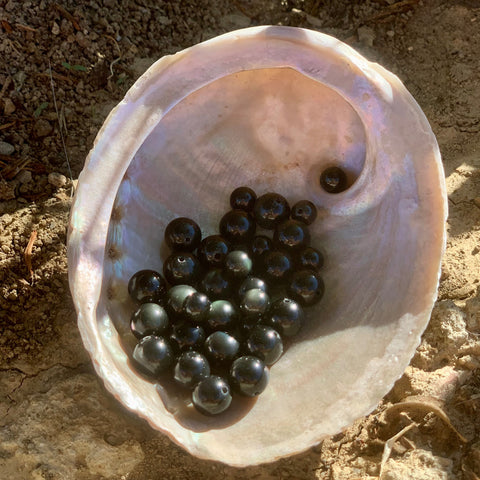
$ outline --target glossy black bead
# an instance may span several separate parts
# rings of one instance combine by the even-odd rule
[[[296,259],[296,264],[299,269],[309,269],[317,271],[323,266],[324,262],[324,258],[321,252],[316,249],[312,247],[308,247],[298,252]]]
[[[269,381],[269,372],[268,368],[263,361],[256,357],[248,355],[237,358],[232,364],[230,371],[229,380],[233,390],[245,396],[253,397],[258,395],[264,391]]]
[[[256,225],[254,220],[251,214],[242,210],[231,210],[224,215],[221,220],[219,225],[220,233],[225,239],[233,245],[237,245],[249,243],[255,235]]]
[[[177,319],[181,317],[184,303],[186,298],[196,292],[195,288],[189,285],[177,285],[170,288],[167,293],[167,299],[166,308],[171,320]]]
[[[278,193],[271,192],[263,195],[258,198],[255,204],[254,211],[255,220],[260,227],[267,229],[274,229],[276,225],[289,218],[290,208],[286,199]]]
[[[272,240],[268,237],[263,235],[258,235],[253,238],[250,246],[251,256],[254,263],[255,264],[261,263],[262,259],[265,254],[273,249],[273,244]]]
[[[326,192],[331,193],[338,193],[342,192],[348,188],[347,177],[345,173],[341,168],[337,167],[329,167],[323,171],[320,177],[320,185]]]
[[[305,269],[307,270],[303,270],[295,271],[292,275],[286,287],[286,294],[304,306],[310,306],[316,304],[323,296],[325,288],[324,283],[320,276],[315,271]]]
[[[128,285],[128,292],[133,301],[140,303],[157,303],[161,301],[166,292],[167,286],[165,279],[163,278],[161,274],[155,271],[146,269],[136,272],[130,279]]]
[[[131,318],[130,327],[132,332],[138,339],[148,335],[163,335],[167,330],[169,326],[169,321],[167,313],[163,307],[155,303],[144,303],[134,312]]]
[[[270,306],[270,299],[268,295],[261,289],[251,289],[246,291],[241,300],[239,307],[243,317],[252,318],[259,318],[265,313],[266,313]]]
[[[182,323],[175,326],[170,337],[173,347],[177,350],[185,351],[186,350],[201,350],[205,341],[205,333],[203,328],[186,323]]]
[[[239,288],[238,293],[239,298],[242,299],[245,294],[248,290],[255,289],[259,289],[268,294],[268,287],[264,280],[257,277],[249,276],[242,282]]]
[[[227,277],[233,280],[241,280],[247,277],[251,272],[253,267],[253,263],[250,257],[246,252],[239,250],[235,250],[228,253],[226,257],[224,267],[224,271]]]
[[[189,252],[173,252],[165,261],[163,267],[163,273],[167,282],[171,285],[195,285],[199,278],[201,273],[201,267],[199,262],[195,255]]]
[[[290,217],[295,220],[299,221],[307,225],[312,224],[315,220],[317,216],[317,209],[313,203],[307,200],[301,200],[293,205],[291,210]]]
[[[231,248],[229,244],[221,235],[212,235],[203,239],[197,251],[197,256],[202,265],[208,268],[217,268],[223,266],[226,257]]]
[[[171,221],[166,227],[164,235],[165,241],[170,249],[177,251],[193,251],[200,244],[201,238],[201,230],[197,223],[191,219],[184,217],[180,217]]]
[[[289,219],[276,226],[273,238],[273,242],[276,248],[280,249],[284,249],[290,252],[297,251],[308,246],[310,242],[310,234],[307,226],[304,224],[296,220]]]
[[[207,272],[204,276],[200,283],[199,288],[202,291],[212,300],[215,300],[223,298],[228,298],[232,295],[233,289],[232,283],[230,279],[228,279],[224,271],[220,269],[212,269]]]
[[[274,285],[281,284],[286,282],[293,269],[293,264],[292,257],[284,251],[278,250],[273,250],[266,254],[263,260],[263,264],[262,275],[267,283],[268,284],[272,283]]]
[[[181,314],[182,318],[194,324],[201,324],[205,322],[207,318],[208,313],[210,310],[211,303],[208,297],[204,293],[200,292],[196,292],[186,298],[183,304]]]
[[[139,343],[135,347],[133,354],[133,359],[137,368],[142,372],[151,375],[156,376],[164,372],[170,368],[173,363],[174,357],[172,349],[168,342],[163,337],[159,336],[150,335],[141,339]]]
[[[281,336],[290,337],[298,333],[304,324],[305,318],[303,309],[299,303],[289,298],[282,298],[273,302],[268,313],[265,317],[264,322],[280,333]]]
[[[181,385],[188,388],[193,388],[201,381],[209,376],[210,376],[210,366],[205,356],[196,351],[185,351],[178,358],[174,368],[174,380]]]
[[[227,300],[217,300],[211,303],[210,309],[207,315],[207,322],[211,329],[218,330],[226,330],[230,329],[237,324],[239,317],[239,313],[234,304]]]
[[[250,354],[259,358],[267,365],[272,365],[280,358],[283,352],[283,343],[280,334],[270,326],[262,325],[256,325],[252,330],[247,340],[247,349]]]
[[[216,331],[207,337],[205,344],[205,350],[207,357],[214,365],[224,365],[235,358],[239,351],[240,347],[239,341],[232,335],[223,331]]]
[[[230,406],[232,399],[229,383],[224,378],[214,375],[213,375],[199,382],[195,388],[192,395],[192,402],[195,408],[201,413],[205,415],[215,415],[223,412]]]
[[[232,209],[237,209],[247,211],[252,211],[254,207],[257,197],[255,192],[251,188],[244,186],[235,189],[232,193],[230,197],[230,204]]]

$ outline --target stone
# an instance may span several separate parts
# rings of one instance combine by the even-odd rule
[[[51,133],[53,129],[50,123],[45,119],[41,119],[37,120],[34,126],[34,135],[39,138],[45,137]]]
[[[4,101],[4,113],[5,115],[9,115],[15,112],[16,108],[14,104],[10,98],[6,98]]]
[[[64,175],[57,172],[53,172],[48,175],[48,183],[58,188],[60,188],[66,185],[67,181],[67,179]]]
[[[20,171],[16,177],[16,178],[21,184],[25,184],[31,182],[32,180],[32,174],[30,171],[26,170],[21,170],[23,171]]]
[[[0,141],[0,154],[3,155],[12,155],[14,152],[15,151],[15,147],[12,145],[6,142],[2,141]]]

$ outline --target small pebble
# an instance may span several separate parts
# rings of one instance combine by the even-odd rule
[[[67,178],[63,175],[57,172],[53,172],[48,175],[48,183],[58,188],[65,186],[67,182]]]
[[[51,133],[53,129],[50,123],[45,119],[38,119],[34,126],[34,135],[38,138],[42,138],[47,136]]]
[[[30,171],[26,170],[23,170],[19,172],[19,173],[16,177],[16,178],[21,184],[25,184],[31,182],[32,180],[32,174]]]
[[[3,155],[11,155],[14,153],[15,149],[16,148],[12,145],[6,142],[0,141],[0,154]]]
[[[4,101],[4,113],[5,115],[9,115],[15,112],[16,108],[14,104],[10,98],[6,98]]]

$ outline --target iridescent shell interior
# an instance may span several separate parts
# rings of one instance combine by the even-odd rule
[[[442,167],[436,140],[422,111],[397,77],[367,60],[338,40],[317,32],[287,27],[257,27],[229,33],[156,62],[137,82],[105,121],[80,177],[71,217],[68,249],[70,282],[83,341],[104,384],[121,402],[194,455],[239,466],[267,462],[305,450],[371,411],[405,370],[427,323],[436,295],[441,258],[445,241],[446,199]],[[315,202],[321,214],[311,228],[312,245],[324,251],[327,261],[322,275],[327,289],[321,302],[307,311],[307,325],[271,370],[269,387],[256,399],[235,402],[235,407],[219,417],[206,417],[196,413],[178,390],[156,385],[134,372],[128,359],[133,337],[127,329],[132,308],[126,286],[131,275],[142,268],[162,269],[163,229],[176,216],[188,216],[199,222],[204,236],[218,232],[219,219],[228,209],[229,193],[239,185],[249,185],[259,194],[275,190],[293,202],[304,198]],[[333,164],[347,171],[349,188],[340,194],[327,194],[319,185],[320,172]]]

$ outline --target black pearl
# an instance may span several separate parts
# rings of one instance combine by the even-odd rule
[[[253,238],[250,246],[251,256],[254,264],[259,264],[266,253],[272,250],[273,246],[272,240],[268,237],[263,235],[258,235]]]
[[[296,264],[299,269],[309,269],[317,271],[323,266],[324,262],[324,258],[321,252],[316,249],[312,247],[308,247],[297,253],[296,261],[297,260]]]
[[[180,355],[174,368],[174,380],[181,385],[188,388],[193,388],[201,381],[209,376],[210,376],[210,367],[206,357],[196,351],[186,351]]]
[[[186,298],[183,304],[181,314],[182,318],[194,324],[200,324],[205,322],[208,314],[210,310],[211,303],[208,297],[204,293],[196,292]]]
[[[167,293],[167,300],[166,307],[168,314],[173,317],[170,319],[178,318],[181,316],[184,302],[186,298],[196,292],[195,288],[191,286],[187,285],[177,285],[170,288]]]
[[[172,346],[178,350],[184,351],[187,350],[198,350],[202,349],[205,339],[205,333],[203,328],[186,323],[183,323],[175,326],[171,335]]]
[[[167,286],[165,279],[158,272],[151,270],[141,270],[134,274],[129,281],[128,286],[128,292],[133,301],[140,303],[157,303],[161,301],[166,292]]]
[[[238,291],[238,295],[241,300],[247,291],[253,289],[258,289],[262,290],[266,293],[268,293],[268,289],[267,285],[264,280],[259,278],[250,276],[245,279],[241,284]]]
[[[219,329],[226,330],[230,329],[237,323],[239,316],[238,311],[234,304],[227,300],[217,300],[211,303],[210,309],[207,315],[207,320],[208,324],[212,329],[219,330]]]
[[[286,294],[304,306],[310,306],[316,304],[323,296],[325,289],[323,281],[317,273],[311,270],[300,270],[293,273],[286,287]]]
[[[262,275],[268,284],[272,283],[274,285],[280,284],[286,282],[293,268],[293,262],[291,256],[285,252],[278,250],[273,250],[265,255],[263,263]]]
[[[165,261],[163,267],[163,273],[167,281],[171,285],[195,285],[199,278],[201,273],[201,269],[200,264],[196,256],[188,252],[173,252]]]
[[[299,221],[307,225],[312,224],[315,220],[317,216],[317,209],[313,203],[307,200],[301,200],[293,205],[291,210],[290,217],[295,220]]]
[[[191,219],[184,217],[180,217],[171,221],[166,227],[164,235],[165,240],[169,248],[176,251],[193,251],[200,244],[201,238],[201,231],[197,223]]]
[[[256,325],[252,330],[247,340],[247,349],[250,354],[259,358],[267,365],[272,365],[280,358],[283,352],[283,343],[280,335],[277,331],[270,327],[265,325]]]
[[[238,393],[245,396],[253,397],[258,395],[264,391],[269,381],[269,372],[268,368],[263,361],[253,356],[242,356],[235,360],[232,364],[229,377],[230,383],[233,389]]]
[[[132,332],[138,339],[148,335],[163,335],[167,330],[169,326],[169,321],[167,313],[163,307],[155,303],[144,303],[132,314],[130,326]]]
[[[323,189],[328,193],[338,193],[342,192],[348,188],[347,177],[345,173],[341,168],[337,167],[329,167],[323,171],[320,177],[320,184]]]
[[[202,265],[208,268],[217,268],[223,266],[226,256],[230,250],[230,245],[221,235],[212,235],[203,239],[197,251],[197,256]]]
[[[263,290],[259,289],[249,289],[243,296],[239,306],[241,313],[247,318],[260,318],[268,309],[270,305],[270,298]]]
[[[257,197],[255,193],[251,188],[244,186],[235,189],[232,193],[230,197],[230,204],[232,209],[237,209],[247,211],[252,211],[254,207]]]
[[[233,280],[241,280],[247,277],[250,273],[253,267],[253,263],[251,259],[247,253],[243,251],[239,250],[235,250],[228,253],[225,260],[224,269],[226,275]]]
[[[232,285],[231,281],[227,278],[224,271],[220,269],[213,269],[208,271],[200,282],[199,289],[205,293],[210,299],[214,300],[224,298],[229,298],[232,293]]]
[[[205,342],[205,351],[207,356],[214,365],[224,365],[235,358],[239,351],[240,345],[237,339],[229,333],[222,331],[217,331],[208,336]]]
[[[139,343],[135,347],[133,354],[133,359],[137,368],[142,372],[151,375],[156,376],[164,372],[169,369],[173,362],[174,357],[172,349],[168,342],[164,338],[159,336],[150,335],[141,339]]]
[[[195,388],[192,395],[192,402],[195,408],[201,413],[208,416],[218,414],[223,412],[230,406],[232,399],[230,387],[226,380],[224,378],[213,375],[199,382]]]
[[[305,317],[303,309],[297,302],[289,298],[281,298],[272,303],[271,307],[265,318],[264,322],[279,332],[281,336],[290,337],[296,335],[303,325],[305,320]]]
[[[271,192],[263,195],[258,198],[255,204],[254,211],[255,220],[260,227],[267,229],[273,229],[277,225],[288,218],[290,213],[290,208],[286,199],[278,193]]]
[[[250,213],[240,210],[231,210],[222,217],[219,227],[221,235],[233,245],[239,245],[249,243],[255,235],[256,225],[254,220]]]
[[[306,225],[296,220],[289,219],[276,226],[273,238],[274,245],[279,249],[285,249],[288,251],[297,251],[308,246],[310,242],[310,234]]]

